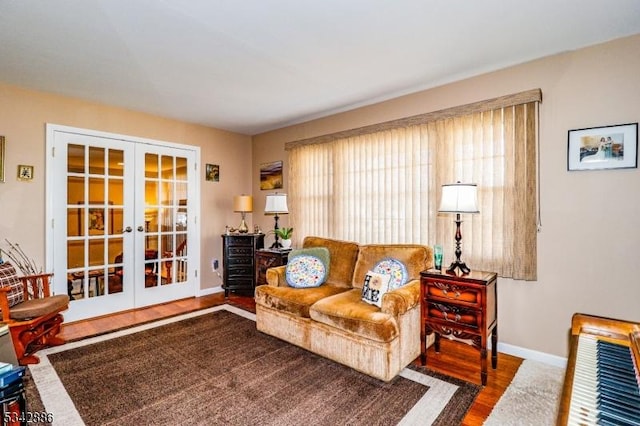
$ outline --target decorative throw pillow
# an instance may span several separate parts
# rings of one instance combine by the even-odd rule
[[[15,305],[24,301],[23,286],[21,281],[18,277],[15,268],[9,263],[0,264],[0,287],[7,287],[10,289],[7,294],[8,303],[10,307]]]
[[[288,284],[294,288],[304,288],[317,287],[324,283],[328,275],[329,269],[329,252],[327,248],[321,247],[315,247],[313,248],[294,250],[290,253],[285,272],[285,277]]]
[[[320,259],[323,263],[327,272],[327,276],[329,274],[330,264],[330,253],[327,247],[310,247],[309,248],[295,249],[290,252],[288,259],[290,260],[300,255],[309,255],[314,256]]]
[[[369,270],[365,276],[364,284],[362,290],[362,300],[367,303],[381,307],[383,295],[389,290],[389,284],[391,276],[387,274],[382,274],[370,271]]]
[[[405,265],[399,260],[391,258],[387,258],[378,262],[374,267],[373,272],[390,275],[389,288],[391,290],[401,287],[407,283],[408,279],[408,273]]]

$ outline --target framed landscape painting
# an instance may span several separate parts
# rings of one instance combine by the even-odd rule
[[[568,134],[568,171],[630,168],[637,168],[638,123],[570,130]]]
[[[261,164],[260,171],[260,190],[267,190],[278,189],[283,187],[283,161],[276,161],[274,162]]]

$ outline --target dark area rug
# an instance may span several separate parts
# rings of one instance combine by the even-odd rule
[[[400,376],[388,383],[373,378],[257,331],[253,321],[227,311],[221,310],[132,334],[49,355],[49,359],[84,422],[89,425],[121,424],[286,425],[396,425],[429,389],[425,386]],[[411,367],[417,371],[460,386],[435,423],[443,425],[459,424],[479,391],[478,386],[432,372],[421,367]]]

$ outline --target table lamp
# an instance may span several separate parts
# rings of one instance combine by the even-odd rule
[[[234,196],[234,212],[240,212],[242,217],[241,222],[238,228],[238,232],[243,233],[248,233],[248,228],[247,224],[245,220],[245,216],[247,212],[252,212],[253,208],[253,200],[252,196],[246,195]]]
[[[288,214],[287,199],[287,195],[281,193],[267,194],[266,197],[265,214],[270,215],[274,215],[275,222],[274,229],[275,237],[275,241],[271,247],[272,248],[281,248],[278,235],[276,231],[279,229],[278,224],[279,215],[284,214]]]
[[[475,213],[479,213],[477,198],[477,184],[465,184],[458,182],[454,184],[448,184],[442,185],[442,194],[440,206],[438,211],[442,213],[456,213],[456,232],[455,236],[456,244],[456,248],[455,252],[456,258],[451,264],[447,270],[448,273],[456,273],[456,269],[460,269],[462,274],[468,274],[471,270],[461,259],[461,243],[462,237],[460,229],[461,221],[460,214]]]

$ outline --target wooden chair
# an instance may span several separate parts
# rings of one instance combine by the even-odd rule
[[[185,260],[179,259],[175,260],[176,265],[175,278],[172,274],[173,265],[173,261],[165,262],[165,266],[167,273],[167,280],[169,283],[176,282],[180,282],[186,280],[187,269],[187,264]],[[176,247],[175,256],[184,256],[186,253],[186,245],[187,241],[186,238]],[[175,254],[172,252],[165,252],[162,257],[171,257]]]
[[[0,265],[0,307],[2,314],[2,321],[8,325],[14,347],[19,364],[22,365],[38,363],[39,359],[34,353],[46,347],[58,345],[65,343],[64,339],[58,337],[63,319],[61,312],[68,308],[70,297],[65,294],[50,296],[49,280],[52,274],[44,274],[18,277],[13,266],[7,263]],[[22,297],[18,294],[21,288]]]

